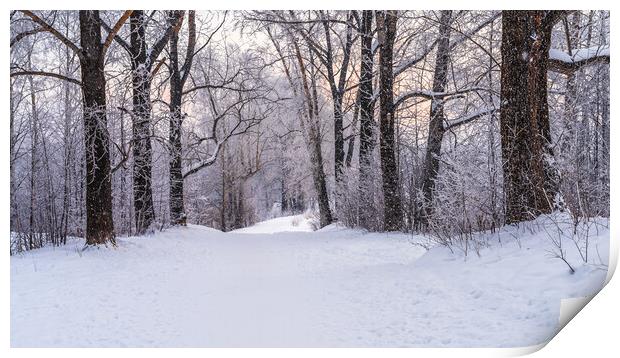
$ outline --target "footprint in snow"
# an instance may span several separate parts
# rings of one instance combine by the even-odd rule
[[[470,295],[475,299],[479,299],[483,294],[484,293],[480,290],[474,290],[470,292]]]

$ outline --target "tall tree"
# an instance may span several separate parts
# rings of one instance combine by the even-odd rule
[[[113,38],[130,54],[132,81],[132,106],[131,116],[133,127],[132,151],[133,157],[133,195],[135,228],[138,235],[144,234],[154,220],[155,216],[153,204],[152,175],[151,116],[152,111],[151,98],[151,85],[153,75],[157,72],[163,61],[156,65],[156,61],[167,43],[174,26],[170,21],[164,34],[149,48],[146,34],[148,18],[143,10],[134,10],[130,17],[130,40],[129,44],[118,35]],[[111,31],[109,27],[105,26],[106,30]]]
[[[321,134],[318,119],[319,112],[317,88],[315,79],[312,75],[309,82],[305,63],[302,56],[300,49],[297,43],[293,41],[295,49],[298,67],[302,81],[302,86],[307,112],[301,122],[303,130],[308,134],[307,143],[311,157],[312,175],[317,195],[320,218],[320,227],[326,226],[332,223],[333,219],[330,207],[324,170],[321,143]],[[313,58],[312,53],[310,58]]]
[[[397,167],[395,136],[395,121],[393,85],[394,81],[393,60],[394,44],[396,35],[397,11],[377,11],[375,15],[378,35],[379,53],[380,126],[380,152],[384,201],[384,231],[396,231],[401,228],[402,218],[402,212],[398,186],[399,178]]]
[[[86,209],[87,219],[86,240],[88,244],[101,244],[114,241],[114,229],[112,213],[111,165],[109,147],[109,139],[107,129],[106,100],[106,82],[104,68],[105,53],[110,44],[108,40],[103,44],[101,37],[101,20],[98,11],[80,11],[79,16],[80,21],[81,67],[81,78],[83,93],[83,106],[85,139],[86,175]]]
[[[373,13],[371,10],[364,10],[361,16],[360,37],[361,35],[360,56],[361,60],[360,65],[360,76],[358,92],[359,104],[360,130],[359,163],[359,167],[360,215],[360,223],[368,223],[372,218],[364,216],[368,211],[363,209],[370,204],[366,198],[369,193],[369,183],[371,179],[372,161],[372,155],[374,144],[373,138],[374,126],[373,75],[373,53],[372,49],[373,33],[372,29]]]
[[[563,12],[559,11],[503,11],[502,25],[501,106],[500,123],[504,177],[504,186],[506,209],[506,222],[512,223],[530,219],[542,213],[547,213],[552,210],[556,193],[557,178],[552,164],[553,152],[551,140],[547,94],[547,75],[552,28]]]
[[[299,45],[298,39],[290,28],[282,26],[294,50],[294,56],[300,82],[293,78],[292,72],[289,67],[282,49],[270,29],[267,30],[270,39],[277,53],[294,96],[302,98],[302,106],[298,109],[298,113],[304,141],[310,155],[311,174],[319,208],[319,226],[323,227],[334,222],[329,202],[322,150],[322,139],[319,113],[318,94],[315,73],[308,73],[308,68],[316,70],[312,40],[303,31],[299,32],[304,38],[309,50],[310,65],[308,65]],[[270,21],[268,18],[262,21]],[[298,86],[302,87],[299,91]]]
[[[155,216],[153,204],[152,183],[151,110],[152,112],[150,91],[153,68],[154,63],[166,44],[171,32],[172,26],[170,26],[163,36],[149,49],[146,39],[146,17],[143,10],[137,10],[132,13],[130,20],[131,35],[130,40],[130,52],[131,56],[133,93],[132,99],[133,105],[133,114],[132,118],[133,128],[133,195],[135,228],[138,235],[143,234],[153,222]]]
[[[444,113],[445,96],[432,96],[430,110],[430,115],[426,153],[422,176],[422,190],[424,202],[422,203],[421,214],[419,218],[420,224],[426,225],[432,212],[433,193],[436,179],[439,168],[439,157],[441,152],[442,142],[446,128],[444,124],[446,120]],[[450,40],[452,13],[452,10],[443,10],[441,14],[439,22],[439,38],[437,41],[437,52],[435,64],[432,90],[434,94],[438,94],[443,93],[446,89],[448,77],[448,68],[450,56]]]
[[[35,74],[59,78],[81,85],[82,92],[83,116],[84,120],[86,201],[86,245],[94,245],[110,243],[115,244],[115,238],[112,211],[111,166],[107,125],[106,102],[106,82],[104,69],[105,55],[115,35],[130,16],[132,11],[125,11],[103,42],[101,37],[102,22],[99,15],[99,11],[79,10],[80,38],[80,46],[75,44],[44,20],[31,11],[25,10],[21,12],[31,18],[39,27],[43,31],[49,32],[74,52],[80,60],[81,74],[81,82],[61,75],[39,71],[35,73],[26,71],[15,72],[11,75]]]
[[[342,181],[342,173],[345,157],[343,129],[343,101],[348,70],[351,54],[351,49],[354,41],[353,32],[353,19],[354,13],[350,12],[347,16],[346,36],[343,47],[342,61],[337,71],[334,68],[334,51],[332,43],[331,33],[333,30],[328,19],[322,11],[322,21],[325,37],[326,46],[324,51],[320,51],[314,47],[318,58],[321,59],[327,70],[327,78],[330,88],[333,104],[334,126],[334,164],[335,180],[337,185]]]
[[[169,16],[173,30],[169,39],[169,46],[170,62],[169,66],[170,76],[170,111],[169,134],[169,189],[170,221],[172,225],[186,225],[186,216],[184,208],[183,193],[182,150],[182,144],[181,140],[183,115],[182,109],[183,87],[189,75],[195,53],[196,34],[195,11],[189,11],[188,18],[188,41],[185,59],[181,66],[178,51],[179,35],[185,12],[181,11],[170,11]]]

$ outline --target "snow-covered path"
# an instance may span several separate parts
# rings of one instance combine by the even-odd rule
[[[484,250],[482,258],[470,257],[467,261],[440,248],[428,251],[412,243],[420,238],[399,234],[368,234],[358,231],[332,227],[316,232],[303,232],[311,229],[302,219],[280,218],[238,232],[226,233],[198,226],[173,229],[148,237],[120,239],[117,249],[96,249],[79,253],[79,242],[59,248],[46,248],[11,258],[11,346],[16,347],[83,346],[126,347],[249,347],[484,346],[524,346],[540,343],[554,333],[558,318],[560,298],[583,295],[596,291],[605,277],[605,270],[584,266],[571,276],[562,262],[547,258],[540,248],[540,237],[521,240],[521,249],[514,243]],[[599,244],[604,257],[606,241],[604,231]]]

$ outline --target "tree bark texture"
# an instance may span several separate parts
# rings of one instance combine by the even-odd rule
[[[437,97],[433,96],[431,100],[431,107],[425,161],[423,166],[422,183],[423,202],[420,209],[419,221],[421,226],[426,226],[432,213],[433,195],[436,180],[439,168],[439,159],[441,152],[443,137],[445,132],[444,97],[442,96]],[[432,91],[435,93],[441,93],[446,90],[448,69],[450,54],[450,40],[452,11],[448,10],[441,12],[439,31],[439,38],[437,44],[437,51]]]
[[[376,16],[380,50],[379,49],[380,101],[380,151],[384,201],[384,231],[396,231],[400,229],[402,221],[402,212],[398,186],[399,176],[397,165],[395,142],[395,124],[393,90],[394,77],[393,72],[393,47],[396,33],[397,17],[397,11],[377,11]]]
[[[501,107],[500,124],[502,147],[506,217],[507,224],[531,219],[543,213],[548,213],[552,210],[556,194],[557,177],[552,165],[553,153],[551,142],[547,96],[547,82],[548,58],[553,24],[556,17],[556,12],[548,11],[503,11],[501,86]]]
[[[115,238],[112,211],[111,165],[109,147],[109,140],[107,128],[106,103],[106,82],[104,72],[104,51],[101,39],[101,22],[98,11],[79,11],[80,29],[80,41],[83,55],[81,59],[81,78],[83,97],[83,108],[85,139],[86,187],[86,245],[104,244],[110,242],[115,244]]]
[[[154,212],[152,192],[152,152],[150,128],[151,106],[150,92],[151,80],[151,70],[152,64],[147,52],[145,15],[143,10],[135,10],[130,17],[131,36],[130,40],[133,93],[132,97],[133,107],[132,121],[133,125],[133,185],[134,217],[137,236],[143,234],[153,222],[155,216]]]

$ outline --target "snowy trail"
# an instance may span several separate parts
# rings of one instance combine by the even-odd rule
[[[307,223],[290,217],[277,219],[235,232],[225,233],[198,226],[173,229],[144,238],[120,239],[118,249],[97,249],[78,254],[78,242],[59,248],[46,248],[11,258],[11,346],[16,347],[143,347],[278,347],[525,346],[542,342],[554,333],[558,318],[560,298],[596,292],[605,277],[605,270],[584,266],[574,275],[569,275],[563,263],[547,258],[540,248],[540,236],[521,240],[521,248],[514,242],[486,249],[481,258],[471,257],[467,261],[440,248],[427,251],[411,243],[422,238],[399,234],[366,234],[359,231],[332,227],[313,233]],[[604,257],[607,240],[604,229],[597,242]]]

